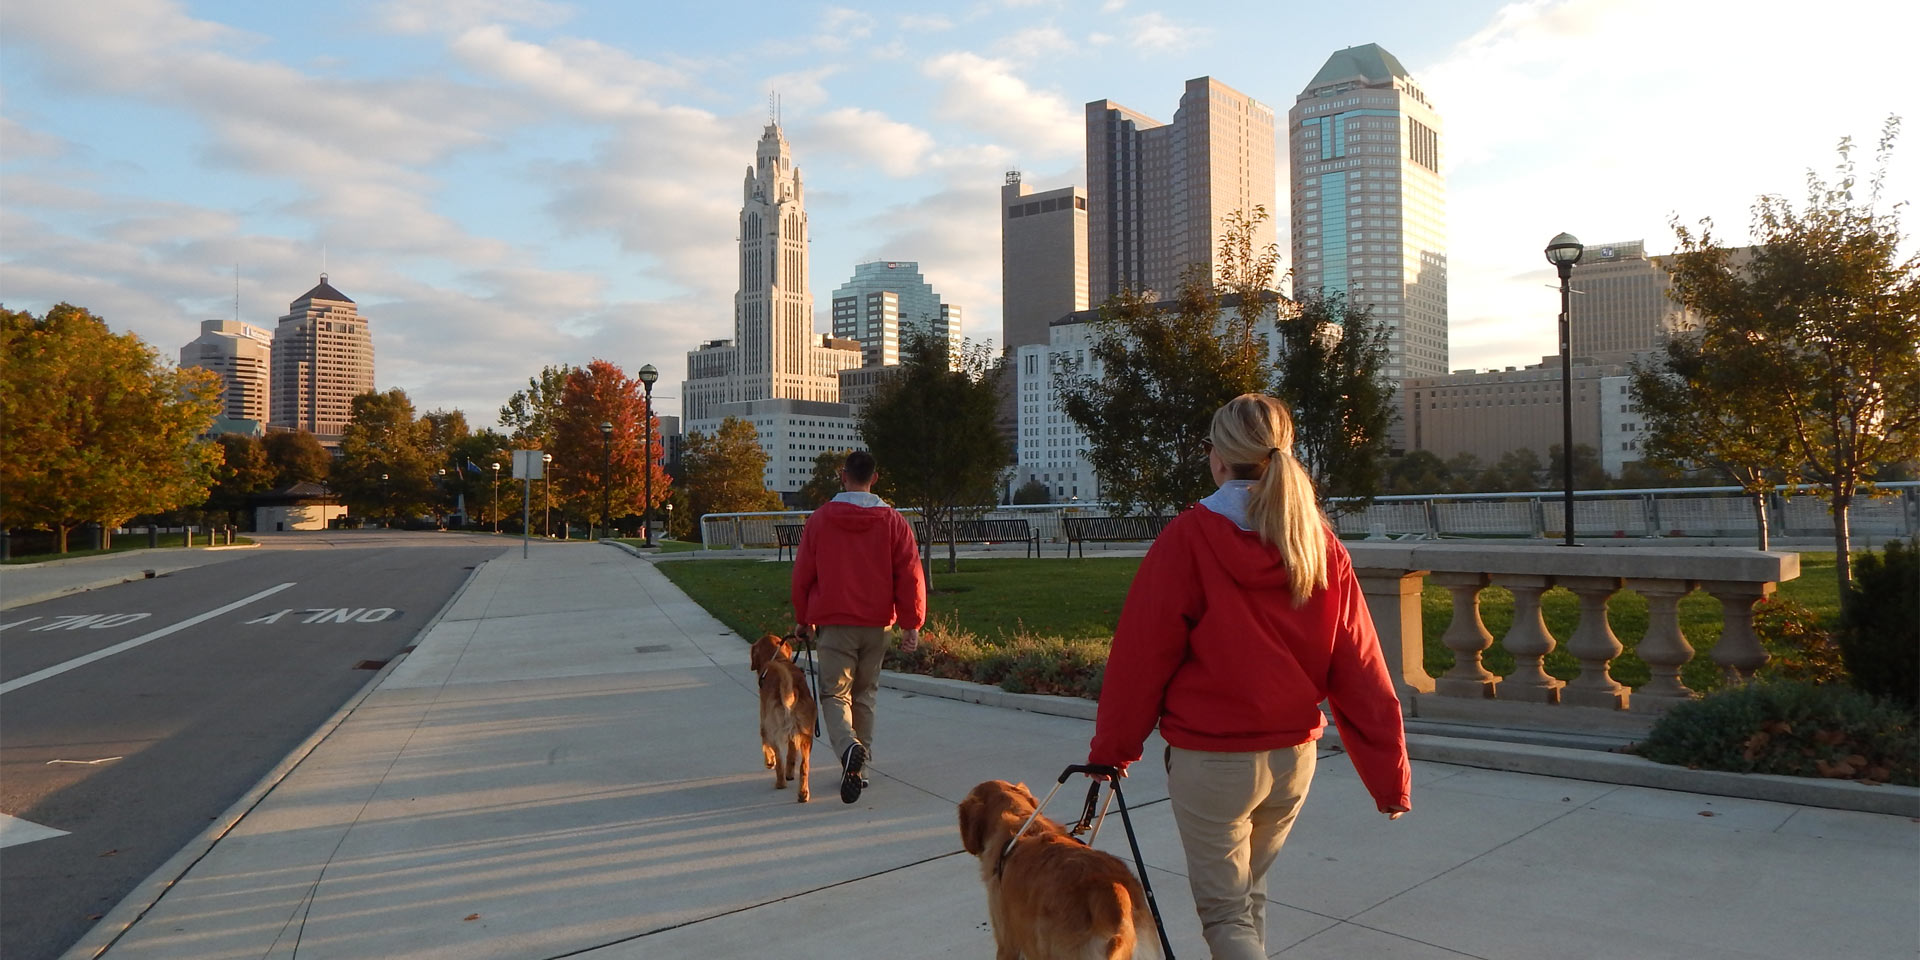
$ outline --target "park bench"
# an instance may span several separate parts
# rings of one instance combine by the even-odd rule
[[[1023,542],[1027,548],[1027,557],[1038,557],[1040,549],[1038,536],[1026,519],[975,519],[941,522],[930,525],[925,521],[916,521],[913,526],[916,539],[921,543],[1000,543]]]
[[[775,533],[777,550],[776,559],[780,558],[784,551],[790,560],[799,545],[804,528],[804,524],[776,524],[772,526]]]
[[[1155,539],[1173,517],[1154,516],[1099,517],[1063,517],[1062,521],[1071,554],[1074,544],[1079,544],[1079,556],[1084,557],[1084,543],[1088,541],[1104,542],[1150,541]]]

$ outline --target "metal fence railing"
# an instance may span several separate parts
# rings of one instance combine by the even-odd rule
[[[1563,492],[1533,492],[1382,496],[1364,510],[1340,515],[1336,525],[1342,534],[1424,538],[1481,537],[1555,539],[1564,536]],[[1695,538],[1748,536],[1757,532],[1752,500],[1733,487],[1575,491],[1575,536]],[[1910,537],[1920,534],[1920,481],[1880,483],[1875,496],[1855,498],[1849,526],[1856,537]],[[710,513],[700,518],[705,549],[775,546],[774,523],[803,522],[809,511]],[[1117,513],[1110,504],[1095,502],[984,506],[962,514],[969,519],[1026,519],[1042,541],[1064,541],[1064,516],[1100,517]],[[1768,498],[1768,526],[1775,536],[1820,537],[1832,532],[1829,504],[1804,489],[1787,499],[1784,489]],[[901,511],[916,520],[917,510]]]

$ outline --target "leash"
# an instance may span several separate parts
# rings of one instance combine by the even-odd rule
[[[1066,768],[1058,778],[1055,789],[1073,774],[1104,775],[1110,778],[1105,782],[1110,786],[1109,800],[1118,800],[1120,814],[1141,883],[1149,904],[1166,960],[1174,960],[1174,953],[1148,875],[1120,784],[1120,771],[1116,767],[1104,765],[1073,765]],[[1101,781],[1095,780],[1089,792],[1082,819],[1083,824],[1091,814]],[[1092,830],[1097,833],[1099,823],[1095,820]],[[1104,807],[1100,815],[1104,818]]]
[[[817,626],[812,636],[805,638],[808,663],[807,672],[815,703],[814,736],[817,740],[822,734],[820,716],[821,704],[817,679],[817,668],[814,661],[814,648],[817,644]],[[795,641],[801,639],[795,635]]]

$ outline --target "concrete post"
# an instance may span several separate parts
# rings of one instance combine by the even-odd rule
[[[1424,669],[1423,631],[1421,615],[1421,597],[1426,570],[1355,569],[1377,633],[1385,661],[1405,710],[1411,710],[1413,694],[1434,692],[1435,685]]]
[[[1722,667],[1729,679],[1745,682],[1771,659],[1753,628],[1753,604],[1769,595],[1775,586],[1771,583],[1739,581],[1703,581],[1699,585],[1723,604],[1723,627],[1721,636],[1711,653],[1712,660]]]
[[[1568,683],[1563,693],[1563,701],[1570,705],[1620,709],[1627,709],[1630,691],[1610,676],[1609,663],[1625,650],[1612,632],[1607,617],[1607,607],[1611,596],[1621,588],[1623,580],[1613,577],[1576,577],[1559,577],[1556,582],[1577,594],[1581,606],[1579,622],[1567,645],[1567,651],[1581,662],[1581,673]]]
[[[1455,664],[1436,683],[1437,692],[1446,696],[1491,699],[1495,697],[1500,678],[1485,669],[1482,660],[1484,652],[1494,641],[1482,622],[1477,596],[1489,582],[1488,575],[1468,572],[1435,572],[1429,576],[1432,582],[1449,590],[1452,596],[1452,620],[1440,640],[1455,654]]]
[[[1491,583],[1507,588],[1513,595],[1513,619],[1508,632],[1502,639],[1502,645],[1516,658],[1515,669],[1506,679],[1500,692],[1502,699],[1549,704],[1559,704],[1564,683],[1544,671],[1544,657],[1556,648],[1556,641],[1546,627],[1541,607],[1541,596],[1554,584],[1551,577],[1526,574],[1495,574],[1490,577]]]
[[[1691,699],[1695,693],[1680,680],[1680,671],[1696,654],[1680,628],[1677,607],[1680,600],[1694,589],[1693,581],[1673,580],[1628,579],[1626,587],[1644,597],[1648,606],[1648,629],[1636,649],[1637,655],[1650,666],[1651,679],[1635,692],[1633,705],[1636,709],[1663,710],[1675,703]]]

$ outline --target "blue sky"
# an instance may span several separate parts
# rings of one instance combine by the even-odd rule
[[[461,407],[478,427],[542,364],[605,359],[662,368],[662,412],[673,412],[687,348],[731,333],[734,216],[772,89],[808,191],[817,326],[825,330],[831,291],[868,258],[915,260],[942,296],[965,307],[969,338],[999,340],[998,185],[1016,167],[1040,190],[1083,181],[1082,104],[1106,97],[1167,121],[1186,78],[1210,74],[1284,112],[1334,49],[1375,41],[1396,55],[1421,81],[1443,116],[1448,189],[1452,366],[1526,364],[1552,351],[1555,300],[1540,248],[1561,229],[1593,242],[1646,238],[1655,251],[1669,248],[1668,218],[1712,216],[1737,240],[1757,193],[1798,194],[1807,168],[1830,169],[1840,136],[1871,143],[1889,112],[1920,125],[1920,94],[1905,64],[1920,8],[1907,0],[1837,0],[1815,6],[1767,0],[1464,0],[1335,4],[1002,0],[950,4],[564,3],[539,0],[389,0],[322,4],[92,0],[0,4],[0,301],[37,312],[62,299],[90,307],[173,358],[204,318],[232,317],[237,262],[241,319],[268,327],[322,270],[372,318],[380,388],[404,387],[420,408]],[[1920,198],[1920,131],[1909,130],[1888,181],[1891,200]]]

